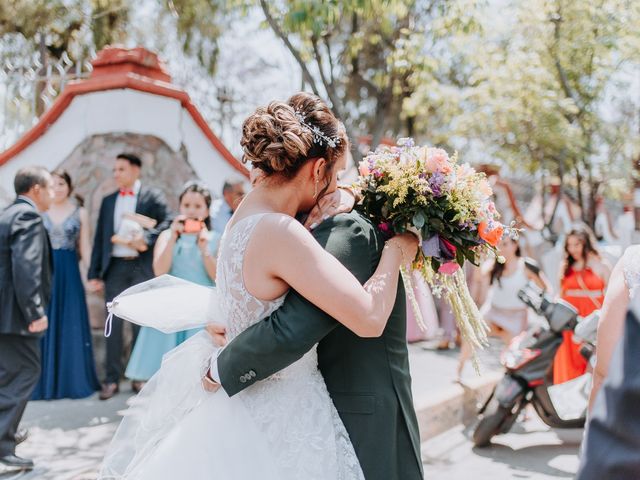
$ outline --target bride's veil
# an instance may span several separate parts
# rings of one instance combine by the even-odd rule
[[[129,406],[106,454],[99,478],[105,479],[135,478],[135,473],[145,461],[149,459],[159,442],[191,411],[200,405],[209,395],[202,386],[201,379],[207,368],[209,359],[218,350],[208,334],[203,330],[164,356],[161,369],[153,376],[138,395],[129,401]],[[203,287],[167,275],[151,280],[126,291],[115,300],[109,311],[137,324],[156,327],[164,331],[176,331],[213,321],[224,324],[224,319],[220,313],[215,289]]]

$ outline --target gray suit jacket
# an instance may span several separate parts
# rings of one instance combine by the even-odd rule
[[[332,399],[349,434],[367,480],[423,480],[418,425],[413,406],[406,339],[406,309],[404,287],[400,284],[394,309],[381,337],[368,339],[358,337],[294,291],[290,291],[283,306],[269,317],[247,329],[227,345],[218,358],[218,369],[223,387],[229,395],[234,395],[255,382],[266,378],[298,360],[317,343],[320,368]],[[353,212],[337,216],[322,223],[314,232],[314,236],[324,248],[339,260],[363,283],[372,276],[379,262],[385,242],[373,224],[357,213]],[[247,375],[252,370],[256,375]]]

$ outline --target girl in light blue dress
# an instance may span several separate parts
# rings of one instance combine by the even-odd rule
[[[219,234],[210,230],[210,218],[209,211],[212,198],[209,190],[198,182],[188,182],[179,197],[180,213],[174,220],[169,229],[161,233],[155,245],[153,268],[156,275],[168,274],[206,286],[215,286],[216,252],[220,238]],[[130,380],[146,382],[160,368],[163,356],[200,330],[198,328],[170,334],[166,334],[149,327],[143,327],[140,332],[129,361],[125,374]]]

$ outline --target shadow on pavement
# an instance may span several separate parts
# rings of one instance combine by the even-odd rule
[[[533,472],[560,478],[573,478],[576,473],[553,467],[552,463],[558,456],[575,456],[579,448],[582,436],[582,429],[569,429],[565,430],[555,429],[550,430],[531,411],[526,424],[519,421],[514,425],[509,433],[496,436],[492,441],[491,446],[484,448],[473,447],[472,452],[476,455],[505,465],[514,470],[528,473]],[[470,442],[475,424],[475,422],[464,428],[464,435]],[[555,438],[549,441],[548,433],[553,433]],[[540,437],[541,433],[545,435],[544,439]],[[511,445],[507,445],[507,440]]]

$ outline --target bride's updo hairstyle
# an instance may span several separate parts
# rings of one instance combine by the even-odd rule
[[[327,161],[326,180],[330,179],[336,162],[343,154],[348,146],[347,136],[343,125],[321,99],[314,95],[302,92],[293,96],[286,102],[271,102],[267,107],[260,107],[249,117],[243,123],[241,144],[244,152],[242,162],[251,162],[254,168],[259,168],[268,177],[279,175],[287,179],[292,179],[307,161],[323,158]],[[325,187],[318,197],[322,196]]]

